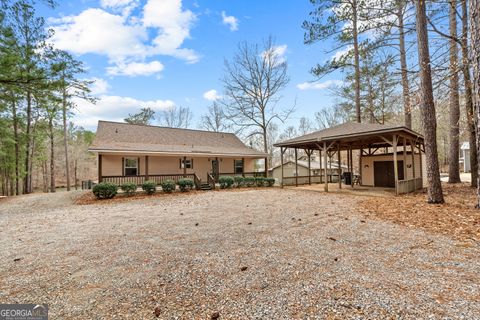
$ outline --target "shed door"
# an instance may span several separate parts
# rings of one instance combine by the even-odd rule
[[[374,183],[375,187],[380,187],[395,188],[394,161],[374,161]],[[404,178],[403,165],[403,161],[397,161],[398,166],[398,170],[399,180],[403,180]]]

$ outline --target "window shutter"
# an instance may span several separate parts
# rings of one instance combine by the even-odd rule
[[[124,170],[125,166],[125,159],[126,158],[122,157],[122,170],[121,168],[122,172],[121,175],[125,175],[125,168]]]
[[[179,168],[182,169],[182,158],[180,158],[179,161]]]

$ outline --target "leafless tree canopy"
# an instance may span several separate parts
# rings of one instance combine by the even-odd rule
[[[225,114],[232,123],[246,132],[247,136],[258,135],[262,137],[264,151],[268,153],[268,128],[274,120],[285,121],[293,111],[293,106],[281,110],[278,106],[281,97],[280,92],[285,88],[289,81],[287,73],[287,63],[278,52],[273,40],[270,38],[261,45],[244,43],[240,44],[237,52],[232,60],[225,62],[225,73],[223,79],[225,91]]]
[[[172,108],[164,111],[160,114],[159,120],[161,125],[174,128],[189,128],[191,124],[192,114],[191,110],[187,107],[178,107],[176,106]]]
[[[212,102],[214,103],[208,107],[208,112],[201,117],[200,127],[208,131],[220,132],[231,131],[231,126],[228,121],[223,110],[222,105],[216,102]]]

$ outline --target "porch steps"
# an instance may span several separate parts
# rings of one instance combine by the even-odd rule
[[[202,183],[200,186],[200,189],[204,191],[211,190],[212,190],[212,188],[210,184],[206,183]]]

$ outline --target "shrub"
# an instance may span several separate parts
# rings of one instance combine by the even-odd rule
[[[123,192],[128,196],[132,196],[136,193],[137,185],[134,183],[125,183],[120,186],[120,187]]]
[[[249,187],[251,187],[255,185],[255,177],[245,177],[244,180],[245,185]]]
[[[176,185],[175,181],[168,179],[166,180],[164,180],[161,184],[162,190],[167,193],[170,193],[174,191],[176,187]]]
[[[236,187],[239,188],[243,186],[244,186],[245,181],[244,177],[240,176],[235,176],[234,179]]]
[[[256,177],[255,179],[255,183],[257,187],[262,187],[264,186],[265,178],[263,177]]]
[[[194,185],[194,183],[193,179],[187,178],[183,178],[178,180],[178,186],[179,184],[180,191],[185,192],[190,190],[193,189]]]
[[[220,187],[221,189],[230,188],[234,183],[234,178],[230,176],[220,176],[219,179]]]
[[[102,182],[95,185],[92,190],[94,194],[97,199],[110,199],[116,196],[118,190],[118,186],[116,184],[107,182]]]
[[[156,191],[156,183],[155,181],[147,180],[149,181],[145,181],[142,185],[142,188],[146,193],[150,195],[155,193]]]
[[[270,177],[269,178],[265,178],[264,181],[265,181],[265,185],[268,187],[272,187],[275,183],[275,179]]]

